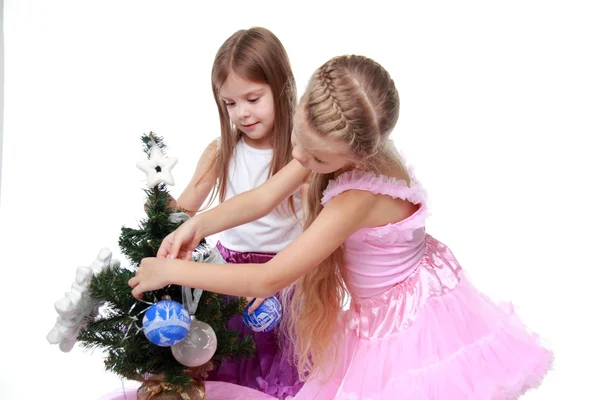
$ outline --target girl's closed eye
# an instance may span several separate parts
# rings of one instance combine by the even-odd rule
[[[224,102],[226,107],[231,107],[235,106],[235,102],[228,102],[226,101]]]
[[[251,103],[255,103],[259,101],[260,99],[260,97],[256,97],[258,98],[252,98],[247,100]]]
[[[323,164],[325,163],[321,160],[315,157],[313,157],[315,161],[319,164]]]

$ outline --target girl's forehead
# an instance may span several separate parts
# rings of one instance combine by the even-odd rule
[[[305,117],[306,114],[299,107],[295,115],[293,127],[297,142],[306,150],[321,158],[330,157],[346,157],[350,155],[348,144],[334,134],[325,136],[321,135],[310,126]]]
[[[307,129],[307,125],[306,120],[304,117],[302,110],[298,109],[294,115],[293,122],[293,128],[297,136],[303,136],[304,141],[305,140],[304,135],[305,137],[305,132]]]
[[[219,89],[219,93],[224,97],[236,95],[242,95],[249,94],[253,92],[257,92],[264,91],[270,86],[266,83],[248,80],[239,76],[233,72],[228,75],[228,76],[223,83]]]
[[[315,130],[310,127],[304,118],[300,117],[301,118],[295,118],[294,127],[295,134],[298,141],[302,147],[309,151],[324,154],[335,152],[340,148],[339,143],[331,137],[324,137],[318,134]]]

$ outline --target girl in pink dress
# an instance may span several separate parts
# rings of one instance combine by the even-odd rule
[[[308,381],[293,399],[342,399],[469,400],[516,399],[530,388],[538,386],[551,365],[553,356],[521,322],[510,307],[496,305],[471,285],[451,251],[443,244],[426,233],[427,200],[424,189],[395,150],[389,138],[399,115],[399,97],[392,78],[378,63],[361,56],[334,57],[314,73],[297,109],[292,137],[294,160],[259,188],[231,199],[214,209],[189,220],[163,242],[157,258],[144,259],[131,283],[133,296],[173,283],[239,296],[267,297],[290,285],[285,304],[285,326],[295,348],[295,360],[302,377]],[[305,205],[305,232],[267,263],[239,268],[207,264],[201,267],[186,260],[201,238],[266,214],[301,186],[308,172],[311,178]],[[348,310],[343,312],[343,302],[349,292],[352,299]]]

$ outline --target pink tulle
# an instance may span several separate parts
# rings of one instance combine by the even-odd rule
[[[352,170],[341,174],[336,179],[329,182],[328,186],[325,190],[322,199],[322,203],[324,204],[336,196],[348,190],[360,190],[369,191],[376,194],[381,194],[388,195],[395,198],[401,198],[409,201],[415,204],[426,204],[427,193],[418,180],[411,175],[411,182],[410,186],[403,180],[384,175],[376,175],[376,173],[359,170]]]
[[[294,399],[324,399],[347,400],[353,399],[452,400],[504,400],[515,399],[529,389],[537,386],[551,367],[554,355],[540,344],[538,336],[529,331],[521,322],[510,305],[497,305],[472,286],[447,248],[429,236],[426,253],[419,267],[409,278],[382,294],[364,299],[354,299],[342,323],[343,340],[339,347],[338,361],[333,377],[324,384],[318,379],[309,381]]]
[[[274,398],[255,390],[229,383],[223,382],[206,381],[206,388],[207,400],[273,400]],[[97,400],[136,400],[137,388],[129,388],[124,391],[122,389],[118,389],[102,397]]]
[[[511,400],[538,385],[552,365],[554,355],[542,346],[537,335],[529,331],[520,321],[511,306],[497,305],[470,284],[456,259],[447,247],[425,232],[425,218],[427,214],[426,193],[410,168],[411,185],[395,178],[357,170],[346,172],[330,182],[322,198],[323,204],[347,190],[362,190],[407,200],[420,206],[419,210],[407,219],[384,226],[359,230],[344,241],[345,281],[352,295],[351,305],[341,321],[338,334],[338,357],[332,360],[326,379],[318,375],[307,383],[293,399],[372,400]]]
[[[552,364],[552,354],[541,346],[537,336],[528,332],[514,313],[493,304],[463,279],[454,291],[443,296],[430,298],[422,308],[411,327],[378,340],[371,340],[347,333],[347,341],[344,347],[344,374],[335,399],[367,398],[380,399],[395,399],[496,400],[515,399],[529,388],[537,386]]]

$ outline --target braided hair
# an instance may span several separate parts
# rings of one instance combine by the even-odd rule
[[[376,170],[396,157],[389,152],[388,139],[398,119],[399,111],[399,97],[394,83],[389,74],[381,65],[366,57],[355,55],[348,55],[333,58],[320,67],[311,77],[307,89],[300,102],[297,113],[303,113],[307,126],[320,136],[338,140],[347,145],[355,163],[363,168]],[[341,246],[321,264],[284,291],[283,298],[287,308],[284,329],[294,346],[296,361],[301,379],[308,379],[321,369],[325,378],[332,371],[327,368],[337,358],[334,334],[346,292],[343,276],[343,250]],[[323,192],[334,175],[313,173],[307,195],[305,229],[313,223],[323,207],[321,203]]]

